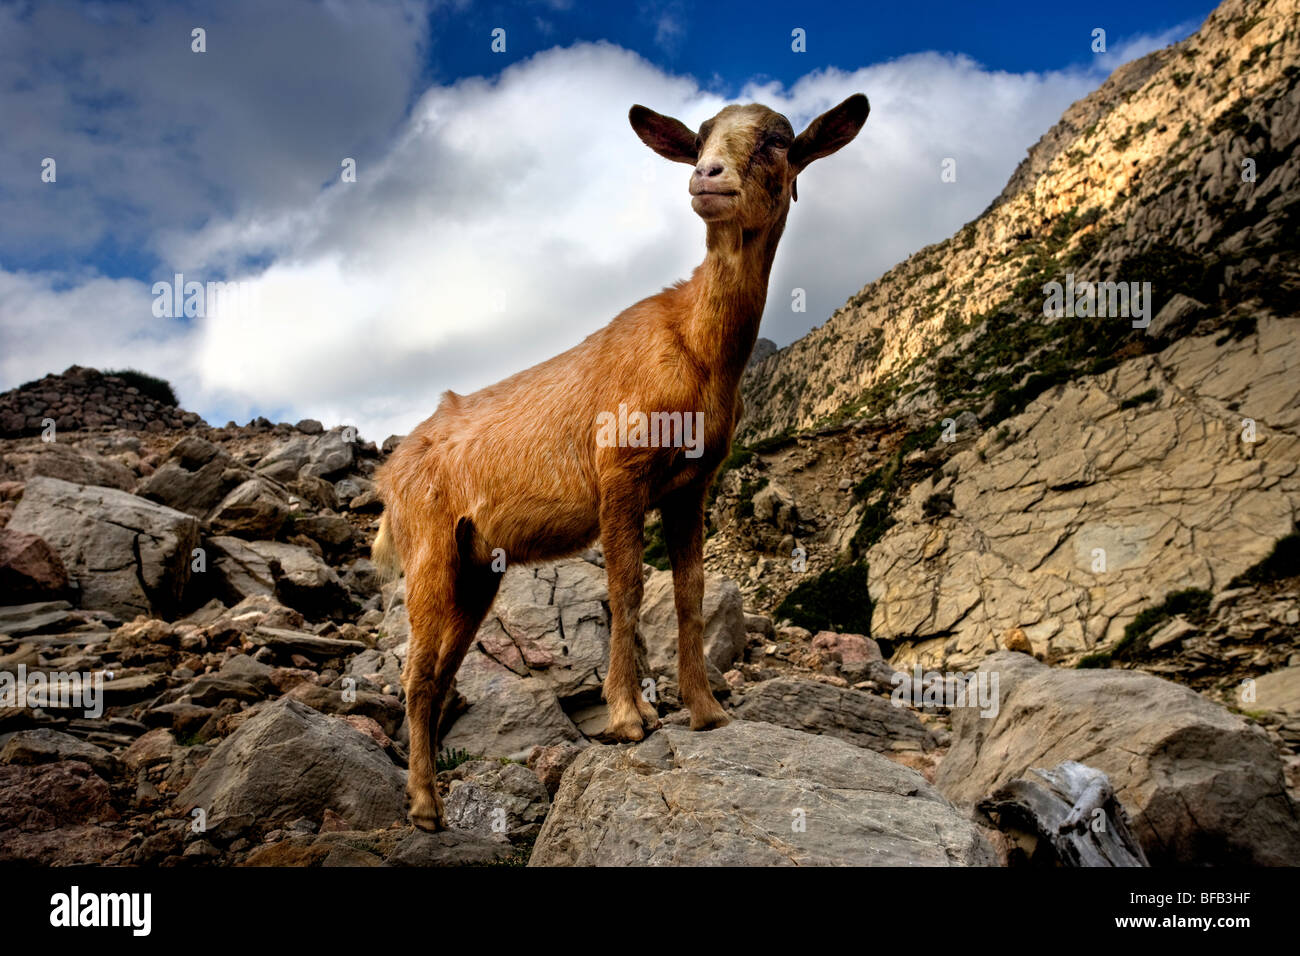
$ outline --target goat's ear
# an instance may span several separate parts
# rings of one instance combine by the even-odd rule
[[[629,110],[629,122],[640,139],[655,152],[668,159],[693,165],[697,162],[696,134],[677,119],[662,115],[643,106],[635,105]]]
[[[835,107],[813,120],[805,131],[795,139],[788,154],[788,161],[797,171],[807,167],[813,161],[834,153],[853,140],[865,123],[870,109],[867,97],[861,94],[854,94]]]

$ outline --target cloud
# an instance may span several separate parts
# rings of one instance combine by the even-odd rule
[[[85,255],[105,243],[151,259],[169,238],[184,234],[213,217],[282,216],[311,201],[345,156],[369,158],[405,119],[428,42],[423,4],[372,0],[323,4],[300,0],[269,4],[254,0],[232,0],[219,4],[78,4],[57,1],[0,6],[0,115],[6,118],[0,144],[0,222],[23,223],[23,230],[0,230],[0,261],[30,263],[32,250],[55,247],[68,256]],[[57,161],[57,184],[42,183],[39,170],[45,156]],[[206,30],[206,53],[192,51],[191,30]]]
[[[383,142],[358,156],[356,183],[339,181],[339,142],[307,130],[308,120],[283,115],[285,133],[276,134],[274,118],[292,107],[243,105],[231,116],[212,111],[190,189],[232,196],[223,212],[198,225],[167,226],[170,201],[191,214],[205,204],[182,190],[170,157],[151,156],[161,189],[154,205],[135,192],[141,231],[161,261],[159,278],[238,279],[257,289],[253,314],[155,319],[147,284],[64,272],[0,271],[0,378],[5,388],[69,364],[133,365],[173,380],[186,406],[217,422],[254,416],[356,423],[369,439],[406,431],[433,410],[443,390],[471,391],[570,347],[637,300],[689,274],[704,254],[703,226],[688,207],[688,168],[650,154],[627,126],[627,108],[637,101],[696,126],[726,104],[720,96],[612,44],[597,43],[550,50],[508,67],[495,79],[474,78],[429,88],[397,123],[392,109],[405,87],[401,69],[346,105],[349,117],[371,100],[384,103],[367,136]],[[774,84],[751,85],[741,95],[787,113],[797,129],[854,91],[869,94],[873,113],[857,142],[806,170],[775,265],[762,333],[784,345],[820,322],[861,286],[927,243],[944,238],[985,209],[1031,144],[1098,80],[1088,69],[1029,75],[989,71],[963,56],[923,53],[849,72],[828,70],[806,76],[788,90]],[[407,52],[396,28],[366,42]],[[144,155],[167,152],[154,136],[130,147]],[[790,312],[791,290],[806,290],[807,313]],[[957,160],[957,183],[940,182],[940,163]],[[251,84],[230,100],[257,99]],[[110,229],[107,212],[93,228]]]

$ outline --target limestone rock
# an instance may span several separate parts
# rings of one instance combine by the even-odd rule
[[[1187,688],[1136,671],[1052,669],[1022,654],[1002,650],[986,659],[979,670],[999,675],[999,708],[995,717],[984,718],[973,708],[953,709],[953,745],[939,768],[936,786],[956,803],[969,806],[1035,767],[1051,767],[1065,760],[1079,760],[1107,774],[1133,820],[1133,829],[1153,865],[1196,864],[1292,865],[1300,856],[1300,817],[1286,793],[1280,760],[1264,734]]]
[[[303,817],[317,819],[328,808],[359,828],[381,828],[405,819],[404,773],[395,767],[376,742],[341,719],[325,716],[299,701],[283,698],[267,704],[220,744],[178,799],[179,806],[205,808],[209,829],[226,824],[243,828],[267,829]]]
[[[993,865],[997,860],[976,827],[945,800],[919,774],[873,752],[830,737],[809,735],[768,724],[735,721],[724,727],[700,734],[669,725],[635,746],[591,747],[578,757],[566,773],[530,859],[532,866],[731,865]]]
[[[40,536],[55,550],[81,591],[81,605],[130,617],[143,613],[166,613],[178,608],[189,577],[192,552],[198,544],[198,522],[194,517],[116,489],[79,485],[52,478],[40,477],[31,479],[8,527]]]
[[[882,753],[898,751],[921,751],[933,749],[934,740],[914,712],[883,697],[851,688],[843,688],[815,681],[786,677],[764,681],[746,690],[736,713],[746,720],[767,722],[813,734],[824,734]]]
[[[747,641],[742,598],[735,583],[719,575],[706,574],[703,602],[704,630],[704,651],[711,684],[717,691],[727,686],[722,676],[743,653]],[[645,582],[639,632],[644,641],[651,673],[657,680],[667,678],[675,683],[677,676],[677,622],[671,571],[653,572]]]

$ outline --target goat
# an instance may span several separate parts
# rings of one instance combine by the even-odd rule
[[[864,125],[870,108],[866,97],[857,93],[813,121],[797,138],[787,118],[761,105],[729,105],[694,132],[681,122],[636,104],[628,118],[639,139],[662,157],[693,166],[689,181],[692,209],[706,224],[707,256],[691,277],[633,305],[569,351],[469,395],[444,392],[437,410],[402,441],[375,477],[385,510],[372,553],[382,572],[405,570],[411,635],[404,676],[410,743],[408,791],[412,823],[429,831],[443,827],[443,807],[435,785],[436,738],[452,680],[498,590],[500,574],[492,568],[493,552],[502,548],[511,562],[530,563],[574,554],[600,538],[605,556],[611,617],[610,660],[602,691],[608,707],[607,737],[634,742],[659,725],[657,709],[639,694],[634,643],[642,596],[643,530],[647,511],[658,508],[672,570],[678,623],[678,685],[694,731],[723,726],[729,720],[710,690],[702,645],[704,503],[714,473],[727,454],[743,408],[738,386],[758,334],[773,260],[802,169],[848,144]],[[688,450],[678,443],[599,440],[600,423],[627,409],[702,422],[699,446]]]

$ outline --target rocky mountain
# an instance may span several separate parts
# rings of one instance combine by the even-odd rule
[[[988,210],[949,239],[923,249],[860,291],[815,331],[752,367],[744,382],[747,413],[740,436],[750,441],[866,416],[896,418],[913,412],[933,421],[950,408],[968,408],[988,424],[1016,409],[996,396],[1030,384],[1035,388],[1158,347],[1173,336],[1230,327],[1239,337],[1260,314],[1290,316],[1299,304],[1300,270],[1296,251],[1300,115],[1300,21],[1295,0],[1225,0],[1195,35],[1120,68],[1094,93],[1074,105],[1034,147]],[[1045,321],[1043,285],[1072,273],[1081,281],[1151,282],[1155,322],[1138,335],[1129,322],[1105,320]]]
[[[987,211],[950,239],[922,250],[865,288],[818,329],[748,370],[742,441],[718,487],[710,565],[737,578],[748,600],[772,610],[808,579],[860,565],[869,592],[835,611],[841,618],[870,617],[872,636],[895,650],[894,663],[970,668],[1015,630],[1051,661],[1069,665],[1110,652],[1139,613],[1181,588],[1221,591],[1295,530],[1300,510],[1300,362],[1297,204],[1300,200],[1300,15],[1291,0],[1226,0],[1190,38],[1121,68],[1040,140]],[[1053,282],[1065,292],[1090,282],[1133,284],[1143,316],[1108,289],[1099,308],[1053,309]],[[791,566],[795,546],[806,553],[806,570]]]
[[[648,522],[638,668],[665,726],[637,745],[606,745],[600,688],[609,647],[609,600],[600,550],[541,566],[511,566],[458,675],[438,763],[450,830],[426,835],[405,822],[407,743],[402,675],[410,640],[403,581],[383,583],[367,556],[381,512],[371,476],[394,446],[313,421],[214,426],[179,408],[166,382],[75,367],[0,396],[0,863],[155,865],[1018,865],[1280,865],[1300,860],[1300,355],[1296,327],[1295,141],[1300,109],[1295,2],[1226,0],[1193,38],[1122,68],[1042,139],[983,217],[872,283],[812,335],[755,362],[746,377],[746,430],[712,490],[704,607],[708,677],[733,722],[707,734],[691,733],[677,693],[674,596],[656,520]],[[1151,282],[1149,326],[1122,315],[1044,315],[1045,285],[1092,281]],[[1072,826],[1102,813],[1106,827]]]

